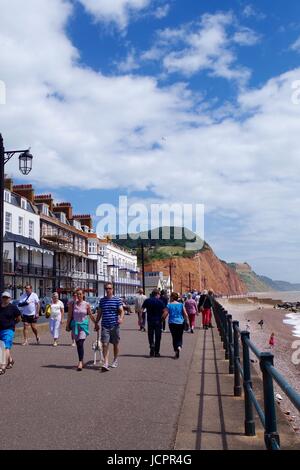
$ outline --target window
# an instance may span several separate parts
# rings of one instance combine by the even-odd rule
[[[25,210],[27,210],[27,201],[25,199],[21,199],[21,208]]]
[[[8,191],[4,191],[4,201],[8,203],[11,203],[11,195]]]
[[[23,235],[24,227],[24,219],[21,217],[19,217],[18,227],[18,231],[19,235]]]
[[[45,204],[43,204],[42,209],[42,213],[47,216],[49,216],[49,207]]]
[[[34,236],[34,223],[33,221],[29,221],[29,238],[32,238],[33,240]]]
[[[12,230],[12,214],[7,212],[5,214],[5,231],[7,232],[11,232]]]

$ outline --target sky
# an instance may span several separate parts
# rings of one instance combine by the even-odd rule
[[[37,193],[51,192],[58,202],[71,201],[76,213],[90,213],[97,222],[96,211],[101,202],[117,205],[119,195],[127,195],[130,202],[142,201],[148,206],[153,203],[205,204],[205,238],[220,258],[230,262],[248,262],[257,273],[292,282],[300,282],[300,228],[299,207],[300,152],[299,143],[300,119],[300,2],[273,0],[246,1],[238,0],[75,0],[0,0],[0,128],[7,150],[30,147],[34,157],[33,170],[28,178],[19,176],[17,158],[7,163],[6,172],[18,183],[33,183]]]

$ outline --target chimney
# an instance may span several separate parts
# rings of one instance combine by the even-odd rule
[[[13,192],[24,198],[29,200],[32,203],[34,203],[35,196],[34,195],[34,190],[32,186],[33,185],[14,185],[13,188]]]
[[[34,203],[37,204],[47,204],[49,207],[49,209],[52,213],[53,209],[53,199],[51,194],[47,194],[49,195],[38,195],[34,197]]]
[[[90,230],[93,228],[93,223],[91,215],[87,214],[85,215],[75,215],[74,214],[73,219],[78,220],[81,224],[81,226],[88,226]]]
[[[53,211],[55,213],[60,213],[60,212],[64,213],[69,221],[72,220],[73,216],[73,209],[71,203],[63,202],[64,203],[59,203],[54,206]]]
[[[5,189],[6,189],[11,192],[13,192],[13,182],[12,178],[6,177],[5,176],[4,185]]]

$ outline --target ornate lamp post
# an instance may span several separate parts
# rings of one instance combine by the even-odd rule
[[[29,149],[25,150],[21,150],[5,151],[2,135],[0,133],[0,292],[2,293],[4,289],[4,282],[3,259],[3,249],[4,227],[4,173],[5,175],[4,169],[5,165],[14,155],[19,154],[19,170],[23,175],[27,175],[31,172],[32,168],[32,163],[33,157],[30,153]]]

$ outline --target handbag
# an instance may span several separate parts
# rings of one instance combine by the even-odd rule
[[[189,330],[189,323],[185,318],[184,320],[184,324],[183,324],[184,326],[184,330],[185,332]]]
[[[47,319],[50,318],[51,314],[51,306],[49,303],[46,307],[45,312],[45,316]]]
[[[204,304],[207,298],[207,295],[204,300],[202,305],[201,305],[199,309],[201,311],[199,312],[204,312],[205,308],[204,309]]]
[[[29,294],[26,299],[22,302],[20,302],[18,303],[18,307],[22,307],[20,308],[28,306],[29,304],[28,300],[31,295],[32,294]]]

